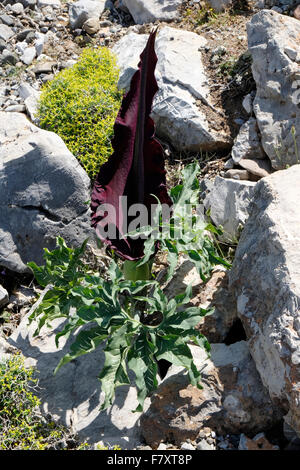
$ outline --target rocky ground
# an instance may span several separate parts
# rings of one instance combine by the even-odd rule
[[[41,87],[63,69],[72,66],[86,46],[107,46],[116,53],[120,69],[120,88],[127,88],[149,32],[159,25],[157,43],[159,92],[155,99],[153,113],[158,135],[165,149],[170,187],[178,182],[182,165],[195,159],[199,160],[202,171],[202,202],[216,225],[220,224],[226,229],[220,242],[225,247],[238,247],[230,278],[217,271],[205,287],[190,270],[195,289],[194,305],[211,304],[216,308],[215,314],[199,327],[213,344],[212,362],[205,367],[203,396],[196,393],[174,369],[170,369],[141,419],[140,429],[135,418],[128,423],[128,412],[136,395],[131,387],[129,405],[120,413],[113,413],[104,430],[99,423],[96,405],[90,415],[85,403],[94,402],[84,388],[74,399],[74,390],[67,387],[60,397],[62,410],[79,420],[78,429],[89,428],[81,437],[90,438],[92,433],[102,434],[103,443],[144,449],[227,450],[286,449],[299,448],[300,421],[299,416],[299,323],[295,306],[299,300],[297,270],[293,263],[298,244],[291,242],[281,225],[282,212],[294,240],[298,240],[299,214],[290,212],[290,203],[298,199],[291,189],[296,187],[299,170],[287,169],[298,162],[299,134],[299,106],[293,95],[299,87],[300,27],[298,2],[285,0],[208,2],[176,0],[168,17],[145,7],[142,15],[135,5],[141,0],[84,0],[66,2],[59,0],[0,0],[0,140],[2,147],[0,162],[0,180],[5,182],[0,189],[1,208],[0,221],[0,338],[11,341],[47,371],[41,377],[45,389],[51,378],[42,354],[35,352],[29,338],[27,347],[22,343],[28,334],[25,324],[26,316],[40,291],[25,266],[26,262],[33,259],[38,262],[45,240],[52,244],[58,229],[70,243],[80,242],[90,234],[86,202],[90,190],[88,177],[58,136],[46,137],[46,132],[39,129],[35,114]],[[63,184],[58,175],[62,159],[70,183],[55,201],[49,202],[48,187],[54,193]],[[87,369],[80,361],[71,374],[93,374],[98,359],[94,358]],[[36,149],[26,167],[17,160],[31,151],[32,141]],[[185,278],[179,270],[169,289],[176,290]],[[54,366],[62,351],[54,352],[50,338],[48,347]],[[279,291],[283,317],[278,316],[275,299]],[[247,255],[258,261],[251,272]],[[58,418],[59,412],[46,392],[46,397]],[[226,4],[226,11],[213,12],[220,4]],[[60,393],[59,379],[50,391]],[[121,435],[125,422],[130,429],[127,436]],[[267,261],[260,263],[259,253],[267,253]],[[118,400],[124,404],[126,395],[123,390]],[[239,243],[241,227],[248,223]],[[269,320],[262,319],[261,310],[267,313]],[[196,356],[199,364],[204,365],[204,358]],[[16,237],[17,223],[23,228]],[[68,228],[76,220],[76,230]],[[288,266],[278,274],[278,266]],[[44,337],[39,346],[44,351]]]

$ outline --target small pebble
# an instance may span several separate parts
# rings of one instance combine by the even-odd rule
[[[25,109],[25,105],[21,105],[17,104],[16,105],[12,105],[7,107],[5,110],[7,112],[21,112],[19,113],[25,112],[26,108]]]
[[[157,449],[158,450],[166,450],[167,449],[167,445],[164,443],[160,443]]]
[[[203,439],[204,440],[199,441],[197,445],[197,450],[215,450],[215,447],[207,442],[207,441]]]
[[[181,445],[181,449],[184,450],[195,450],[195,447],[191,444],[187,442],[185,442]]]

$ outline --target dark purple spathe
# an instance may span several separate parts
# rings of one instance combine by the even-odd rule
[[[156,31],[150,34],[147,44],[141,55],[138,68],[131,81],[130,89],[123,99],[114,127],[114,137],[112,143],[114,151],[110,158],[101,168],[94,185],[91,204],[92,216],[92,226],[96,228],[99,224],[103,226],[109,223],[116,225],[118,235],[117,239],[103,239],[118,255],[127,260],[139,260],[143,255],[143,241],[139,239],[135,240],[128,238],[122,240],[122,227],[124,215],[120,206],[120,196],[127,196],[128,207],[137,203],[143,203],[148,209],[150,215],[150,207],[157,202],[151,194],[155,195],[161,202],[171,205],[171,201],[167,192],[165,175],[163,150],[160,144],[154,137],[154,123],[150,116],[153,99],[159,88],[154,74],[157,61],[157,57],[154,48]],[[110,220],[102,215],[97,214],[97,209],[104,204],[111,204],[115,210],[116,217]]]

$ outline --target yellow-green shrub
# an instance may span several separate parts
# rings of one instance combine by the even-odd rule
[[[71,436],[68,429],[44,418],[38,413],[39,399],[33,394],[37,380],[33,378],[34,368],[25,368],[24,364],[24,360],[21,355],[17,355],[10,358],[0,361],[0,450],[43,450],[60,448],[69,449],[68,442]],[[75,443],[72,447],[78,450],[83,450],[87,447],[86,443],[81,444]]]
[[[38,115],[41,127],[54,132],[61,136],[69,149],[78,159],[93,180],[96,176],[102,163],[106,161],[112,152],[111,141],[113,134],[113,126],[121,101],[122,94],[117,88],[118,77],[119,73],[116,64],[115,58],[108,48],[85,49],[77,63],[70,68],[62,71],[51,81],[45,85],[40,99]]]

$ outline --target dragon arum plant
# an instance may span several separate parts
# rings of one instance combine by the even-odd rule
[[[135,281],[125,280],[122,272],[112,259],[108,272],[108,278],[104,279],[98,274],[90,273],[81,258],[84,252],[85,244],[79,249],[68,248],[62,238],[57,238],[58,248],[51,252],[45,250],[45,266],[38,267],[33,262],[29,263],[40,286],[52,286],[45,294],[40,304],[30,316],[30,322],[38,319],[36,336],[44,325],[50,327],[52,321],[65,316],[66,322],[62,330],[57,333],[56,338],[57,347],[60,337],[76,337],[70,347],[70,351],[59,363],[55,372],[62,366],[82,355],[94,351],[99,345],[104,345],[105,362],[99,377],[102,383],[102,391],[106,394],[102,409],[106,408],[112,404],[116,387],[129,383],[128,368],[135,373],[139,405],[135,411],[142,411],[144,399],[156,389],[158,372],[157,361],[163,359],[187,369],[192,384],[199,386],[200,375],[193,361],[192,355],[187,343],[191,341],[200,346],[204,346],[209,352],[209,345],[205,337],[194,328],[209,311],[196,307],[187,307],[182,311],[178,310],[190,302],[191,290],[189,286],[184,294],[178,295],[169,301],[156,281]],[[151,289],[153,295],[147,295]]]
[[[150,270],[148,264],[136,266],[136,261],[143,257],[143,240],[139,238],[132,239],[124,237],[124,225],[131,220],[130,211],[139,210],[141,205],[146,215],[146,226],[150,221],[148,214],[152,206],[156,204],[156,197],[162,203],[169,205],[172,203],[166,189],[166,182],[163,150],[160,144],[154,137],[154,123],[150,116],[153,98],[158,89],[157,82],[154,74],[157,58],[154,48],[156,31],[150,34],[147,44],[142,54],[138,69],[132,78],[129,92],[124,96],[121,107],[115,122],[114,131],[114,138],[112,142],[114,152],[109,159],[101,168],[96,180],[92,196],[92,225],[96,228],[99,239],[106,243],[121,259],[125,260],[124,267],[125,276],[129,279],[133,276],[146,279],[150,277]],[[126,211],[123,201],[130,209]]]
[[[56,334],[56,345],[62,336],[73,340],[70,346],[70,351],[59,363],[55,372],[63,365],[100,347],[105,352],[105,362],[99,376],[106,397],[101,408],[105,409],[113,403],[116,387],[130,383],[128,369],[135,373],[139,404],[136,411],[142,411],[144,400],[156,389],[158,382],[158,360],[165,359],[171,363],[187,369],[191,383],[200,388],[200,375],[194,363],[188,343],[192,342],[197,345],[205,348],[208,353],[210,348],[207,339],[194,327],[200,323],[203,316],[211,314],[213,310],[188,306],[192,293],[192,287],[188,286],[185,292],[168,300],[157,280],[139,280],[125,279],[124,273],[112,258],[105,277],[91,271],[83,259],[86,242],[79,248],[74,249],[67,247],[63,239],[59,237],[57,241],[58,248],[51,252],[45,249],[45,265],[39,267],[34,262],[29,263],[37,281],[42,286],[48,288],[39,305],[31,315],[30,322],[37,321],[36,336],[44,325],[51,327],[51,322],[58,318],[66,318],[63,329]],[[157,239],[160,243],[160,248],[168,252],[169,266],[168,279],[172,276],[180,254],[186,254],[198,269],[203,280],[207,280],[211,271],[216,264],[230,265],[217,254],[208,232],[219,232],[210,224],[205,224],[200,217],[192,216],[194,223],[184,217],[182,210],[184,203],[196,202],[199,189],[197,176],[198,168],[197,163],[186,167],[183,173],[183,184],[177,186],[170,191],[174,202],[173,213],[169,223],[163,223],[161,216],[161,205],[157,205],[156,215],[159,220],[156,227],[158,239],[153,238],[154,231],[153,227],[143,227],[143,232],[150,236],[145,243],[145,254],[140,263],[146,263],[156,250],[155,245]],[[182,238],[176,239],[170,238],[175,230],[180,232]]]
[[[102,167],[96,181],[92,196],[92,224],[96,229],[98,236],[117,257],[112,259],[105,275],[91,271],[84,259],[86,242],[79,248],[69,248],[61,237],[57,237],[57,248],[51,252],[46,249],[44,255],[45,265],[39,267],[33,262],[29,263],[38,283],[47,288],[39,304],[30,316],[30,322],[37,321],[36,336],[43,326],[51,327],[51,323],[58,318],[64,318],[65,322],[56,335],[57,347],[62,336],[70,342],[70,352],[62,358],[56,369],[79,357],[92,351],[99,347],[105,354],[104,364],[99,376],[105,397],[101,408],[105,409],[113,403],[116,387],[130,383],[129,371],[134,371],[139,403],[135,411],[142,411],[144,400],[156,389],[158,382],[158,361],[164,359],[187,370],[191,383],[200,388],[200,374],[195,365],[188,343],[192,342],[205,348],[209,353],[209,344],[206,339],[195,327],[211,310],[189,306],[192,290],[191,286],[169,300],[158,282],[150,272],[150,266],[159,248],[168,252],[169,269],[167,280],[171,277],[181,254],[188,256],[198,269],[203,281],[207,280],[215,264],[229,266],[217,253],[211,237],[219,232],[215,227],[204,222],[197,212],[197,204],[199,197],[198,164],[191,164],[184,169],[181,184],[172,189],[169,196],[166,187],[163,153],[161,146],[154,136],[154,125],[150,115],[153,97],[157,89],[154,71],[157,58],[154,50],[155,32],[150,34],[148,42],[142,54],[138,70],[132,78],[130,90],[124,98],[115,124],[114,153]],[[146,208],[146,215],[136,223],[133,209],[141,211]],[[118,259],[126,262],[121,270]],[[127,212],[123,203],[124,197],[129,208]]]

